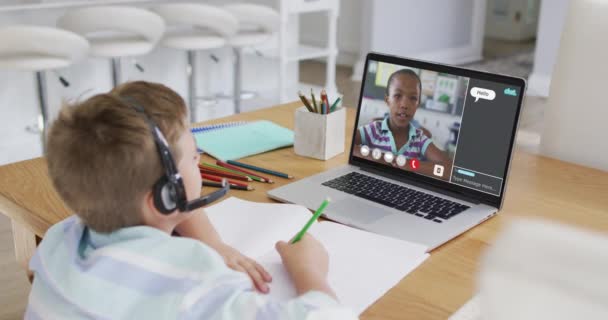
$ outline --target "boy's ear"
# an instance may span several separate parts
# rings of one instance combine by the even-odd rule
[[[166,215],[161,213],[156,207],[154,203],[154,197],[152,191],[147,191],[144,196],[142,200],[141,209],[143,216],[143,220],[146,222],[156,221],[163,220],[168,217],[173,215],[172,214]]]

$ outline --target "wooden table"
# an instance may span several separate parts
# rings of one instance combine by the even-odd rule
[[[541,217],[604,232],[608,231],[608,173],[540,156],[531,155],[523,152],[516,152],[514,158],[504,207],[498,216],[467,232],[432,252],[431,257],[363,313],[361,319],[445,319],[471,297],[475,289],[475,275],[480,254],[490,244],[505,221],[518,216]],[[18,261],[25,266],[36,244],[36,237],[41,237],[51,225],[67,217],[70,213],[53,189],[47,175],[47,167],[43,157],[0,167],[0,211],[12,219]],[[299,179],[348,162],[346,153],[327,161],[308,159],[295,155],[292,147],[247,158],[242,161],[257,165],[267,165],[271,162],[277,170],[288,172]],[[286,127],[293,128],[294,111],[299,104],[293,103],[207,122],[210,123],[240,120],[268,119]],[[277,178],[275,184],[255,184],[257,191],[231,191],[230,194],[249,200],[264,202],[272,202],[266,195],[266,191],[294,180]],[[356,109],[348,109],[346,132],[346,151],[351,142]]]

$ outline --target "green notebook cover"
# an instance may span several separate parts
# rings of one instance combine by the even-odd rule
[[[294,139],[294,135],[293,131],[278,125],[270,121],[263,120],[249,123],[243,125],[205,132],[195,133],[196,146],[201,149],[206,153],[221,161],[234,160],[280,148],[293,145]]]

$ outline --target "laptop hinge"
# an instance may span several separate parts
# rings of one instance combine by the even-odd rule
[[[401,182],[409,184],[438,193],[451,197],[458,199],[476,204],[482,203],[478,200],[464,195],[460,193],[447,190],[434,186],[420,182],[416,181],[409,180],[405,178],[401,177],[372,168],[359,167],[361,171],[366,171],[378,175]]]

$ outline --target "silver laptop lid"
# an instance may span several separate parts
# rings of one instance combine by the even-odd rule
[[[459,195],[468,199],[500,208],[505,195],[505,188],[525,86],[523,79],[373,53],[367,55],[349,163],[389,175],[394,178]]]

